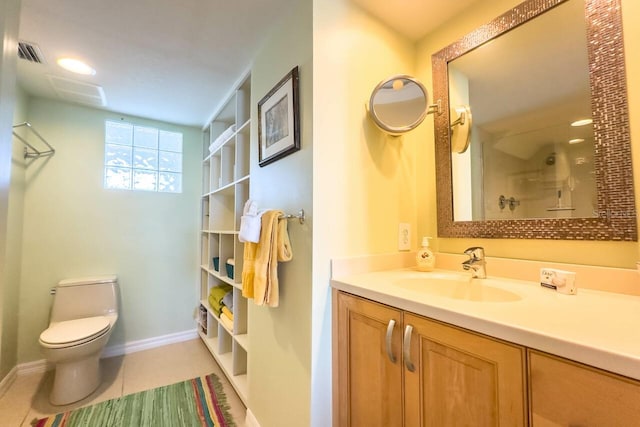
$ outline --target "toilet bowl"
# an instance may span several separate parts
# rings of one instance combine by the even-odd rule
[[[39,340],[42,352],[47,361],[55,365],[54,383],[49,398],[50,402],[55,405],[64,405],[81,400],[97,389],[101,382],[99,358],[108,340],[118,317],[118,292],[117,279],[114,275],[86,278],[62,280],[54,289],[54,296],[49,327],[41,333]]]

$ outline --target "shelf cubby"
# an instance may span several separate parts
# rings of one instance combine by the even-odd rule
[[[200,268],[200,289],[199,296],[200,294],[201,303],[206,309],[208,306],[207,302],[207,298],[209,290],[208,283],[208,279],[209,275],[206,269]]]
[[[234,188],[232,186],[227,189],[230,191],[222,191],[212,194],[210,198],[210,231],[233,231],[235,228],[235,221]]]
[[[241,127],[236,135],[235,148],[235,166],[234,170],[235,174],[235,181],[249,175],[250,163],[250,127],[248,122]]]
[[[209,217],[210,213],[209,202],[209,198],[208,196],[204,196],[201,200],[201,225],[202,231],[208,231],[209,229]]]
[[[209,234],[205,232],[201,232],[201,246],[200,257],[201,255],[200,264],[203,265],[208,265],[208,261],[209,255],[208,257],[209,243]]]
[[[200,264],[198,333],[208,349],[245,404],[247,403],[248,387],[247,365],[250,340],[247,299],[242,297],[241,284],[244,245],[238,240],[240,220],[244,206],[250,195],[251,91],[251,79],[248,75],[224,103],[204,131],[203,143]],[[222,284],[232,285],[233,299],[233,328],[227,329],[209,304],[208,297],[211,288]],[[227,276],[226,261],[234,258],[234,279]],[[215,271],[213,257],[219,257],[219,268]],[[234,132],[226,132],[234,124]],[[215,149],[209,149],[215,141]],[[224,132],[226,137],[219,138]]]
[[[232,373],[235,375],[246,374],[247,370],[247,354],[246,350],[242,347],[235,341],[233,343],[233,369]]]
[[[211,187],[211,179],[210,174],[211,172],[210,161],[208,160],[203,163],[203,169],[202,167],[203,172],[202,179],[203,192],[202,193],[203,195],[207,195],[210,191]]]

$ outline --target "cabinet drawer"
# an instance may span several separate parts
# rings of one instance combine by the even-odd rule
[[[529,350],[529,362],[531,413],[531,422],[534,427],[569,426],[631,426],[640,425],[640,382],[533,350]]]

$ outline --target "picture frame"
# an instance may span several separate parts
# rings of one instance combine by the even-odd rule
[[[296,66],[269,91],[258,103],[258,132],[259,166],[263,167],[300,149],[299,86],[298,66]]]

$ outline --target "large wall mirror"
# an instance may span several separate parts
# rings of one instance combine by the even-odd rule
[[[442,237],[538,238],[558,239],[637,240],[637,231],[627,103],[621,16],[619,0],[528,0],[433,55],[434,97],[443,103],[443,114],[435,117],[438,235]],[[456,113],[466,107],[473,116],[470,144],[462,150],[451,144],[456,137]]]

